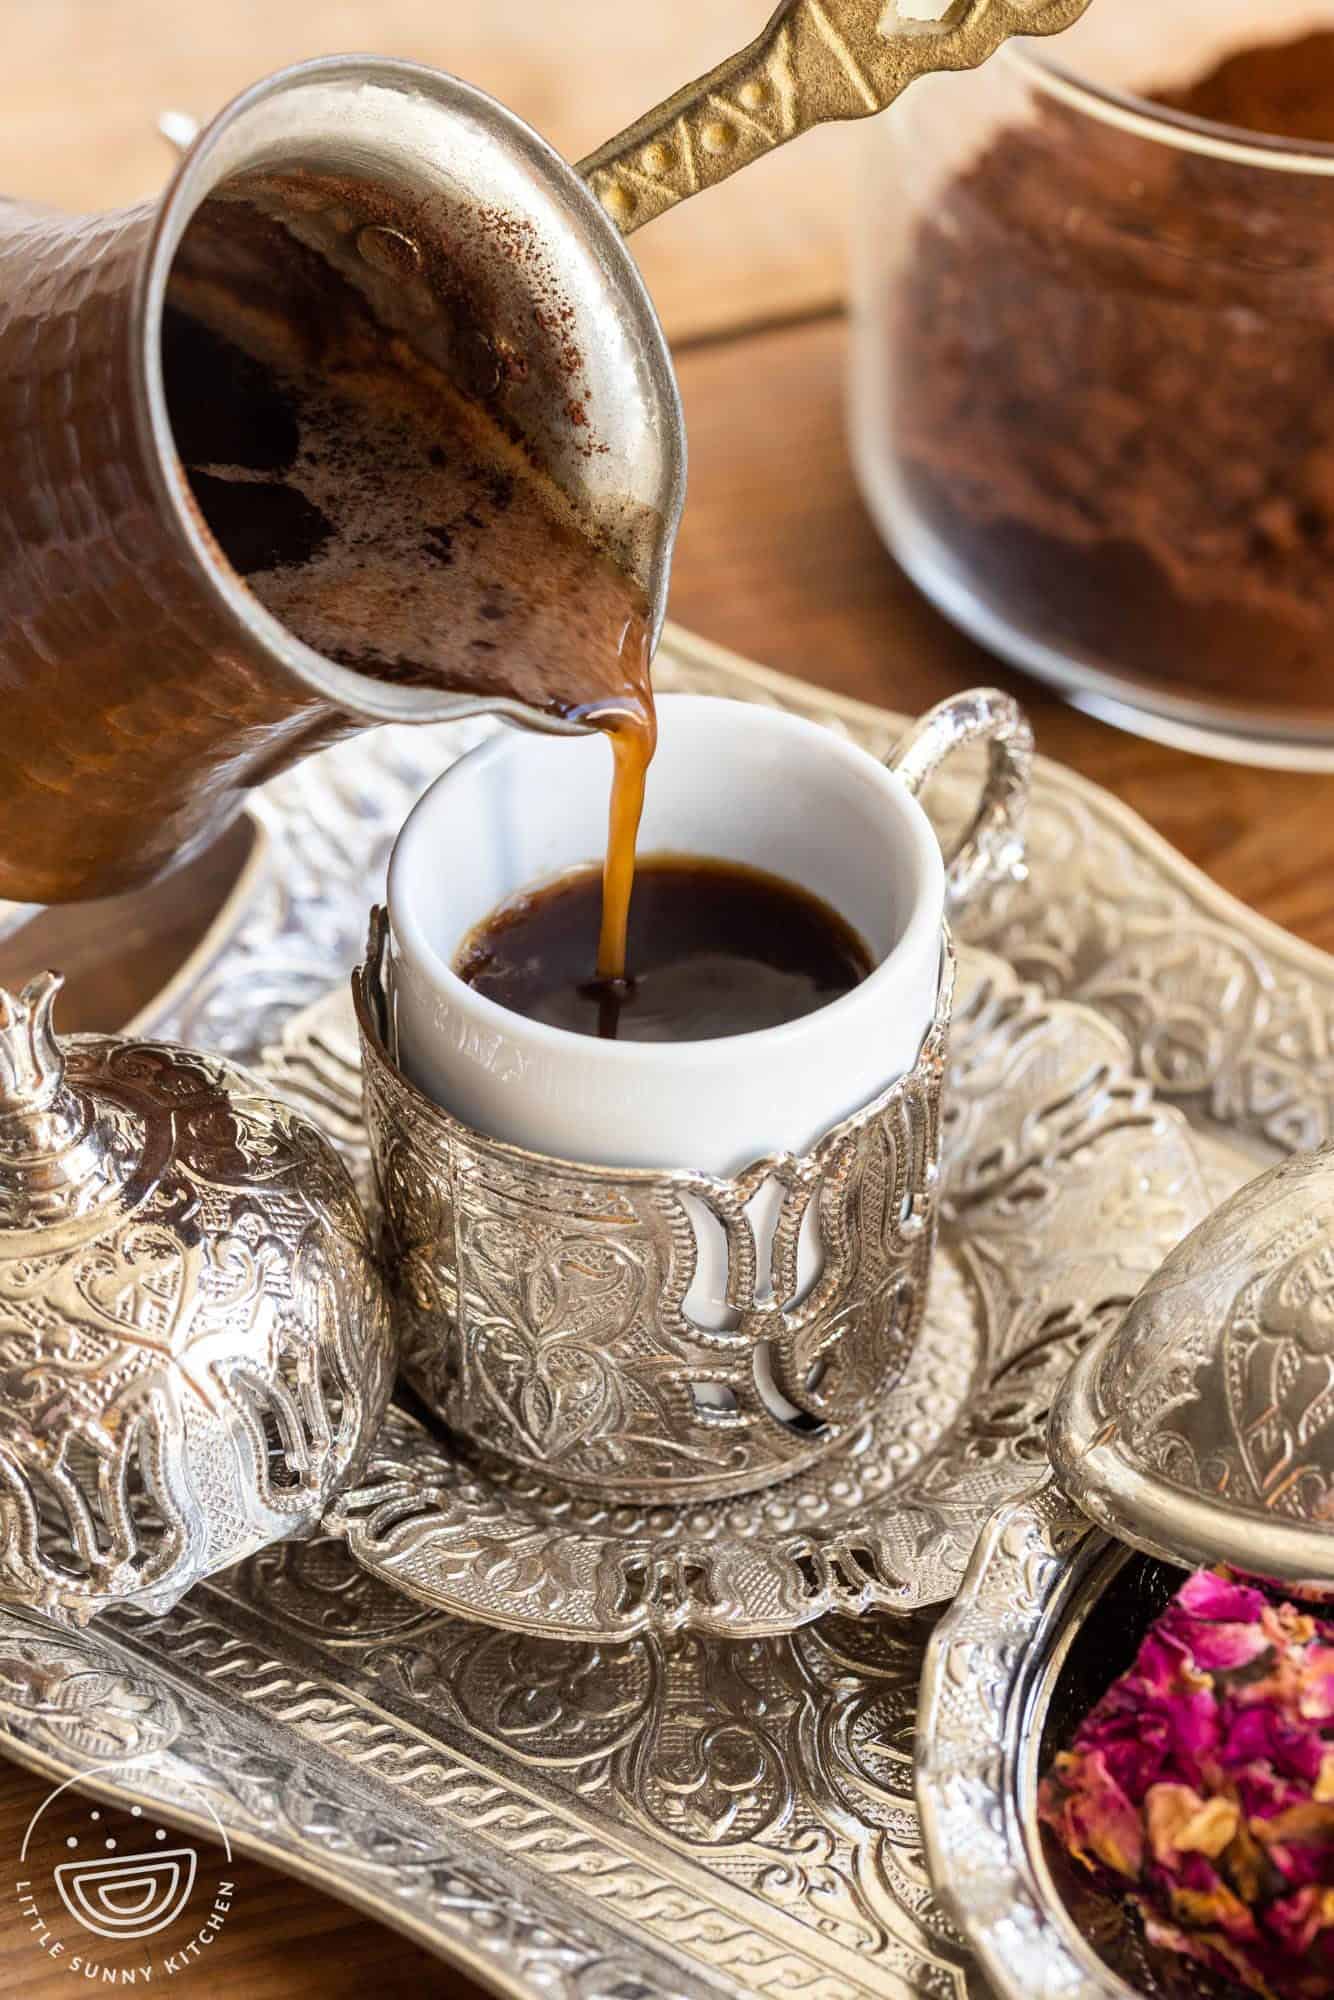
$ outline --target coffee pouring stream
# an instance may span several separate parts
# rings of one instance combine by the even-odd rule
[[[15,906],[82,900],[135,887],[205,847],[241,806],[246,790],[313,750],[378,722],[435,722],[487,709],[542,730],[582,730],[585,721],[503,692],[367,671],[306,643],[261,602],[224,557],[178,460],[161,354],[164,305],[186,232],[209,202],[238,315],[304,338],[320,328],[315,272],[329,279],[329,300],[351,297],[392,345],[453,384],[546,481],[577,533],[609,556],[640,593],[651,638],[660,631],[685,483],[686,433],[663,330],[622,236],[818,123],[870,114],[926,71],[974,66],[1011,34],[1050,34],[1075,20],[1088,0],[920,0],[790,0],[755,43],[572,169],[517,117],[467,83],[408,62],[341,57],[304,64],[261,83],[230,105],[189,148],[162,200],[116,214],[73,218],[0,201],[0,693],[0,935]],[[242,225],[250,201],[263,203],[267,254]],[[435,580],[442,620],[451,613],[448,569]]]

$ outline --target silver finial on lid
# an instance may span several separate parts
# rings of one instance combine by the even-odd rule
[[[0,1124],[46,1109],[59,1092],[64,1082],[65,1063],[51,1023],[54,1001],[64,982],[60,974],[48,971],[31,980],[18,996],[0,989]]]

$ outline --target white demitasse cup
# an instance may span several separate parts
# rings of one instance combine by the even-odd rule
[[[389,870],[393,995],[401,1066],[426,1094],[473,1128],[540,1153],[594,1164],[653,1167],[677,1165],[728,1176],[769,1152],[800,1152],[912,1066],[935,1009],[945,904],[945,871],[940,846],[924,812],[902,782],[865,753],[817,726],[782,712],[703,696],[668,696],[660,701],[660,741],[649,776],[639,852],[709,857],[762,868],[820,896],[849,922],[869,946],[877,969],[862,985],[817,1012],[778,1027],[718,1040],[648,1043],[604,1041],[525,1019],[473,990],[453,970],[464,937],[507,899],[579,864],[600,863],[607,839],[610,756],[606,742],[505,732],[461,760],[428,791],[403,828]]]
[[[725,1039],[654,1043],[602,1041],[523,1018],[469,987],[453,968],[463,940],[503,902],[578,865],[601,862],[607,838],[610,754],[603,740],[505,732],[457,762],[422,798],[402,830],[389,869],[391,1039],[402,1071],[423,1093],[474,1130],[543,1155],[590,1165],[686,1170],[731,1177],[769,1154],[801,1154],[912,1069],[937,1007],[948,878],[937,836],[914,794],[946,756],[968,741],[989,740],[993,761],[980,812],[949,873],[962,895],[1017,832],[1032,751],[1028,726],[1009,697],[982,690],[944,704],[910,733],[891,768],[829,730],[780,710],[702,696],[669,694],[659,701],[660,740],[649,777],[639,852],[707,857],[759,867],[825,899],[863,937],[876,968],[860,986],[803,1019]],[[722,1242],[702,1239],[689,1308],[704,1323],[725,1317],[726,1256]]]

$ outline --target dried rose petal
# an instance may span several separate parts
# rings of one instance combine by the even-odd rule
[[[1135,1662],[1094,1708],[1041,1785],[1040,1814],[1071,1855],[1110,1889],[1130,1897],[1152,1941],[1263,1994],[1287,2000],[1327,2000],[1334,1991],[1334,1622],[1310,1604],[1294,1605],[1258,1581],[1203,1571],[1190,1579],[1145,1637]]]
[[[1203,1570],[1195,1573],[1182,1587],[1177,1596],[1176,1606],[1205,1621],[1224,1622],[1232,1620],[1250,1624],[1257,1623],[1271,1600],[1268,1591],[1255,1582],[1247,1582],[1233,1573],[1220,1570]]]

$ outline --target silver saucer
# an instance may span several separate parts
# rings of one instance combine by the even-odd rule
[[[831,1613],[914,1612],[953,1597],[979,1534],[996,1508],[1025,1490],[1045,1463],[1044,1429],[1051,1396],[1084,1344],[1117,1318],[1170,1248],[1209,1211],[1213,1197],[1187,1123],[1133,1077],[1125,1037],[1090,1010],[1045,998],[989,953],[962,952],[946,1100],[940,1238],[922,1331],[905,1377],[834,1453],[758,1494],[679,1509],[613,1505],[568,1492],[395,1414],[376,1442],[362,1482],[337,1502],[325,1525],[345,1533],[353,1557],[382,1582],[439,1611],[546,1638],[613,1641],[690,1629],[736,1639],[784,1633]],[[322,1121],[364,1167],[358,1051],[350,1003],[338,995],[298,1018],[263,1068],[270,1085]]]

